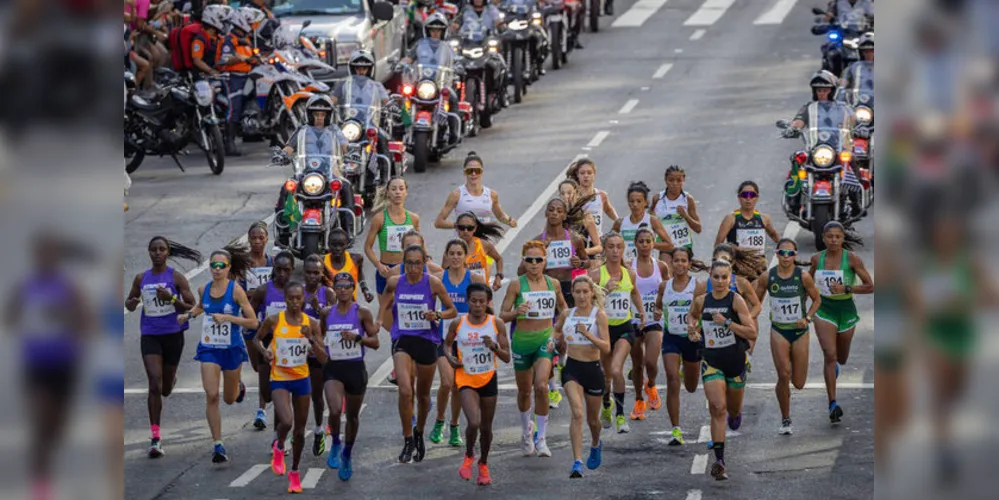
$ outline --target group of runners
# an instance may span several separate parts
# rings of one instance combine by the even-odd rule
[[[781,411],[780,434],[792,434],[790,387],[804,388],[812,323],[822,351],[830,422],[838,424],[845,414],[835,395],[839,366],[847,362],[858,317],[853,295],[874,293],[874,284],[854,246],[860,241],[838,222],[829,223],[822,233],[827,249],[801,261],[795,240],[781,238],[768,217],[755,209],[761,192],[753,181],[742,182],[736,193],[739,207],[721,222],[710,261],[696,259],[692,242],[703,230],[696,201],[684,188],[687,173],[676,165],[665,169],[664,186],[657,194],[641,181],[627,187],[627,213],[620,218],[607,193],[596,188],[597,166],[590,158],[575,160],[544,212],[544,230],[522,245],[516,269],[508,267],[497,247],[505,228],[518,225],[501,207],[499,193],[483,184],[485,161],[473,152],[464,161],[465,183],[449,195],[434,223],[435,228],[456,231],[435,263],[421,234],[421,216],[407,209],[408,185],[404,178],[393,178],[379,194],[361,254],[352,252],[347,233],[335,233],[330,254],[307,258],[302,267],[302,282],[293,278],[297,259],[286,251],[269,256],[267,226],[257,222],[248,229],[248,246],[231,245],[210,254],[211,282],[195,290],[167,259],[200,259],[198,253],[162,236],[149,241],[150,269],[136,276],[125,304],[130,311],[141,306],[141,350],[149,382],[150,457],[163,456],[160,415],[163,399],[172,391],[188,328],[199,333],[195,359],[200,362],[215,463],[229,460],[222,438],[219,399],[230,405],[243,401],[242,364],[247,361],[258,374],[259,396],[253,422],[257,430],[268,428],[266,405],[274,404],[271,470],[289,478],[288,492],[302,492],[299,467],[313,410],[313,452],[349,481],[368,375],[364,360],[368,349],[381,349],[380,331],[388,331],[403,442],[399,462],[422,462],[427,452],[424,435],[432,407],[432,383],[439,376],[436,418],[429,439],[440,444],[447,426],[450,446],[465,447],[459,478],[491,484],[488,463],[499,391],[498,362],[513,363],[524,456],[552,457],[547,441],[550,413],[566,396],[571,410],[572,478],[582,477],[584,421],[592,439],[584,467],[594,471],[602,462],[602,431],[630,432],[630,425],[664,406],[657,384],[661,359],[672,446],[685,444],[680,422],[680,387],[694,393],[700,379],[709,407],[714,479],[726,479],[725,430],[740,428],[745,384],[767,294],[770,345],[777,374],[775,391]],[[373,294],[364,275],[365,259],[376,269]],[[776,246],[776,266],[767,269],[768,240]],[[634,386],[633,410],[626,412],[627,378]],[[292,463],[289,470],[285,456],[289,433]]]

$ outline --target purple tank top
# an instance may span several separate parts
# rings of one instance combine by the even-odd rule
[[[263,311],[258,312],[258,318],[261,322],[270,316],[273,316],[286,309],[284,297],[284,291],[275,286],[272,280],[266,283],[266,290],[263,305]]]
[[[338,314],[337,307],[333,307],[328,314],[326,320],[327,330],[323,333],[328,354],[331,362],[344,361],[362,361],[365,354],[365,347],[358,342],[348,342],[341,339],[340,332],[349,331],[361,336],[365,335],[358,314],[359,305],[354,303],[345,315]]]
[[[410,284],[404,273],[400,278],[395,291],[395,303],[393,307],[393,324],[391,334],[391,339],[395,340],[402,336],[417,336],[428,340],[436,344],[441,344],[441,338],[435,326],[432,322],[425,319],[424,313],[435,310],[435,301],[429,282],[429,275],[424,273],[422,279],[415,284]]]
[[[305,294],[305,302],[303,310],[307,315],[314,319],[319,319],[319,312],[314,310],[310,302],[313,294],[306,291]],[[320,286],[316,294],[318,297],[318,302],[321,308],[329,304],[326,292],[327,287],[320,285]]]
[[[66,317],[64,313],[73,310],[73,299],[69,277],[57,274],[49,276],[34,276],[23,281],[20,287],[21,305],[19,328],[22,339],[22,353],[25,364],[31,366],[68,363],[78,359],[81,347],[78,338],[78,334],[67,324],[72,321],[71,317]]]
[[[142,314],[140,320],[140,331],[142,335],[157,335],[172,334],[189,329],[188,323],[178,324],[177,319],[177,312],[173,304],[167,301],[160,301],[156,296],[156,290],[159,285],[165,288],[173,295],[179,295],[174,282],[174,269],[168,266],[163,273],[156,274],[150,269],[143,274],[140,285],[140,290],[142,302]]]

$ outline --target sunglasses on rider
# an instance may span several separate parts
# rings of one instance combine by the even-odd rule
[[[797,252],[796,250],[786,249],[778,249],[776,253],[780,256],[785,257],[792,257],[796,256]]]
[[[228,267],[228,264],[225,262],[213,262],[210,264],[210,268],[214,270],[222,270]]]
[[[523,259],[525,263],[532,264],[539,264],[543,262],[544,261],[544,257],[524,257]]]
[[[745,199],[754,199],[758,197],[759,196],[757,192],[751,191],[744,191],[739,193],[739,197]]]
[[[455,228],[459,231],[464,231],[471,232],[475,230],[476,229],[476,225],[456,225]]]

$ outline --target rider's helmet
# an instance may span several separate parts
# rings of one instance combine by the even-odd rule
[[[836,87],[837,79],[829,70],[820,70],[813,74],[809,84],[812,90],[812,100],[814,101],[818,100],[816,89],[820,88],[828,88],[833,89]]]
[[[874,44],[874,32],[866,32],[859,38],[858,43],[858,49],[862,57],[864,56],[866,51],[873,51],[875,47]]]
[[[370,51],[361,49],[363,50],[357,50],[350,54],[348,65],[348,70],[351,75],[356,74],[355,68],[362,67],[372,68],[375,62],[374,58]]]
[[[252,33],[256,26],[266,18],[264,12],[257,8],[244,6],[235,9],[235,14],[233,22],[233,25],[247,33]]]
[[[333,109],[333,102],[328,96],[321,94],[316,94],[307,101],[305,111],[310,126],[314,123],[313,116],[313,112],[322,111],[326,113],[326,115],[323,126],[327,127],[331,124]]]
[[[435,12],[428,17],[424,25],[424,37],[430,38],[429,31],[433,29],[441,30],[442,33],[441,38],[442,40],[446,38],[448,27],[448,23],[444,15],[439,12]]]
[[[431,7],[435,4],[435,0],[417,0],[417,4],[421,6],[427,7]]]
[[[201,23],[217,30],[220,32],[225,32],[226,21],[231,17],[232,8],[225,5],[213,4],[204,7],[201,18]]]

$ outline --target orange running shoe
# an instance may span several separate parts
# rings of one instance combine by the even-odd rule
[[[641,400],[636,400],[634,408],[630,416],[631,420],[644,420],[646,417],[646,405],[645,401]]]
[[[488,468],[487,464],[480,463],[478,469],[479,470],[477,482],[478,485],[482,486],[491,484],[491,479]]]
[[[459,469],[458,473],[461,478],[467,481],[471,479],[473,471],[473,467],[474,457],[465,456],[462,465]]]
[[[272,444],[271,470],[277,475],[285,475],[285,469],[284,450],[279,449],[277,445],[278,441],[275,439]]]
[[[662,402],[659,396],[657,389],[654,387],[646,387],[645,392],[648,402],[648,408],[654,411],[658,410],[662,407]]]
[[[303,491],[300,478],[300,473],[297,471],[289,471],[289,482],[288,493],[300,493]]]

